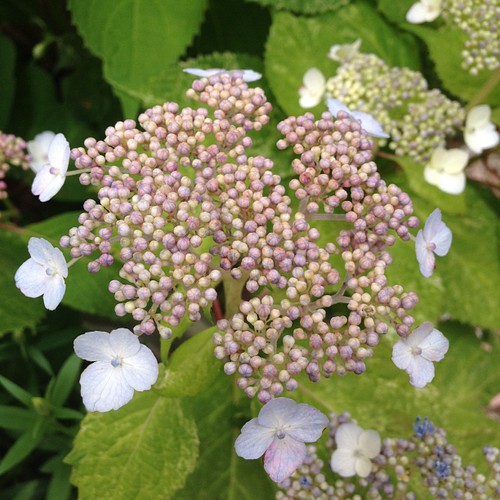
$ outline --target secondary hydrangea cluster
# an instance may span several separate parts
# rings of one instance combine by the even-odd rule
[[[488,467],[488,475],[479,474],[473,465],[464,466],[454,446],[447,442],[446,433],[443,429],[437,428],[426,418],[418,417],[414,425],[414,433],[409,439],[401,438],[384,438],[378,452],[370,461],[370,470],[368,474],[354,475],[341,470],[333,472],[325,469],[327,465],[318,457],[317,448],[313,445],[308,446],[305,460],[292,476],[279,483],[280,490],[276,495],[276,499],[285,500],[304,498],[317,498],[321,500],[353,500],[361,498],[403,498],[407,500],[415,500],[419,497],[416,492],[411,491],[410,480],[415,474],[419,474],[430,496],[439,498],[476,499],[486,500],[500,496],[500,451],[493,447],[485,447],[483,451]],[[340,435],[343,450],[358,450],[357,456],[354,452],[352,462],[363,456],[363,449],[368,450],[369,446],[365,448],[355,443],[363,430],[353,422],[348,413],[338,415],[331,413],[330,418],[328,448],[334,458],[339,449],[337,439]],[[352,437],[350,442],[345,441],[348,434]],[[350,427],[349,432],[345,432],[346,427]],[[376,443],[373,435],[371,443]]]
[[[391,67],[378,57],[372,54],[355,53],[343,62],[334,76],[326,81],[326,97],[336,98],[351,109],[369,113],[381,124],[384,130],[391,138],[388,145],[398,156],[410,156],[418,162],[424,162],[429,159],[434,149],[445,146],[447,138],[456,134],[464,123],[465,113],[459,103],[448,98],[438,89],[429,89],[427,82],[421,73],[405,68]]]
[[[27,144],[25,140],[12,134],[8,134],[0,131],[0,199],[4,199],[8,197],[7,188],[5,177],[11,166],[20,167],[24,170],[28,170],[30,163],[30,157],[26,149],[27,148]]]
[[[462,53],[462,66],[473,75],[477,75],[480,71],[487,70],[493,71],[500,66],[500,36],[498,28],[498,21],[500,17],[500,5],[497,0],[470,0],[466,1],[460,0],[420,0],[414,4],[408,12],[406,18],[408,22],[415,23],[431,22],[440,16],[449,24],[459,28],[465,35],[464,47]]]

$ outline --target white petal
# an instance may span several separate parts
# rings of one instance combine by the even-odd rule
[[[359,111],[352,111],[352,117],[360,121],[363,129],[370,135],[380,138],[389,138],[390,136],[384,130],[382,126],[371,114]]]
[[[241,70],[242,71],[243,75],[243,80],[246,82],[251,82],[256,81],[262,78],[261,74],[250,69],[244,69],[246,70]],[[240,71],[240,70],[236,70],[236,71]]]
[[[110,337],[109,333],[100,331],[91,331],[77,337],[74,341],[74,350],[77,356],[88,361],[101,361],[110,363],[115,357],[115,354],[110,344]]]
[[[494,147],[500,142],[500,136],[493,124],[489,124],[481,128],[466,130],[464,135],[464,139],[466,144],[470,150],[479,155],[484,150]]]
[[[300,98],[299,99],[299,105],[303,108],[311,108],[317,105],[318,105],[321,100],[321,96],[316,95],[312,94],[305,88],[301,88],[299,91]]]
[[[317,95],[322,95],[325,89],[325,79],[322,73],[319,69],[313,67],[306,71],[303,78],[303,84],[312,94]]]
[[[442,221],[442,217],[440,209],[436,208],[428,217],[426,221],[424,226],[423,233],[424,239],[428,242],[432,241],[436,234],[440,232],[444,224]]]
[[[299,404],[296,411],[292,417],[288,420],[286,430],[287,434],[296,440],[304,442],[314,442],[319,439],[324,429],[328,424],[329,420],[324,414],[317,409],[307,404]]]
[[[357,475],[362,478],[363,478],[367,477],[370,473],[372,469],[372,462],[366,457],[360,456],[355,459],[354,467]]]
[[[406,15],[406,19],[408,23],[418,24],[426,22],[430,22],[434,20],[439,16],[441,12],[440,5],[440,0],[433,0],[429,1],[420,1],[412,5]]]
[[[333,60],[340,62],[344,62],[347,61],[359,53],[359,48],[361,44],[361,39],[357,39],[356,41],[351,44],[343,44],[333,45],[330,49],[328,56]]]
[[[465,188],[466,182],[466,177],[463,172],[455,175],[450,175],[445,173],[441,173],[439,181],[437,187],[444,192],[450,194],[457,195],[463,192]]]
[[[428,217],[424,226],[423,237],[426,242],[432,242],[435,246],[434,253],[440,256],[446,255],[451,245],[452,239],[452,235],[451,231],[441,219],[441,211],[437,208]]]
[[[489,105],[479,105],[472,108],[468,113],[466,119],[466,129],[471,129],[482,128],[487,125],[490,121],[491,113],[491,109]]]
[[[425,166],[423,174],[426,181],[427,182],[432,185],[436,186],[440,183],[441,175],[439,171],[434,168],[429,164]]]
[[[463,150],[456,148],[445,150],[446,154],[442,158],[441,170],[448,174],[457,174],[462,172],[465,168],[468,162],[469,156],[467,152]]]
[[[43,297],[44,305],[48,310],[54,310],[60,304],[65,293],[66,286],[63,277],[58,274],[49,277]]]
[[[351,114],[351,112],[348,107],[343,104],[342,102],[337,99],[333,98],[328,98],[326,102],[327,102],[327,106],[332,116],[336,117],[339,111],[343,111],[349,114]]]
[[[47,283],[50,278],[46,273],[44,267],[30,258],[22,264],[16,272],[15,277],[16,286],[18,287],[25,296],[32,298],[38,297],[44,294],[47,286]]]
[[[433,380],[435,372],[433,363],[419,356],[414,358],[414,363],[411,367],[411,369],[407,371],[410,376],[410,382],[414,387],[418,388],[422,388]]]
[[[330,465],[333,471],[343,477],[351,477],[356,474],[355,465],[356,460],[354,454],[354,450],[350,449],[338,449],[333,452],[330,463]]]
[[[49,131],[45,131],[35,136],[33,140],[28,142],[28,151],[31,157],[30,168],[36,173],[43,168],[44,165],[48,163],[48,150],[51,143],[56,133]]]
[[[343,449],[354,449],[356,448],[359,437],[363,431],[361,427],[353,423],[346,423],[340,425],[337,430],[335,436],[336,443],[338,448]]]
[[[435,234],[432,240],[435,246],[434,253],[439,256],[443,256],[447,254],[451,246],[452,240],[452,233],[450,229],[443,223],[443,224],[439,232]]]
[[[407,370],[411,363],[413,356],[411,352],[411,348],[408,344],[404,339],[400,339],[394,344],[392,354],[392,360],[396,367],[402,370]]]
[[[270,446],[274,438],[275,433],[274,429],[260,425],[256,417],[245,424],[242,429],[240,434],[236,440],[235,445],[235,449],[238,456],[247,459],[255,459],[261,457]]]
[[[142,391],[149,390],[156,381],[158,376],[158,363],[154,355],[150,349],[143,345],[141,345],[138,353],[131,357],[128,357],[123,360],[122,367],[123,375],[128,384],[136,391]]]
[[[417,235],[416,240],[416,254],[417,260],[419,264],[420,271],[423,276],[427,278],[431,276],[434,270],[435,264],[435,258],[433,252],[428,249],[426,240],[425,240],[423,231],[420,230]]]
[[[117,409],[129,402],[133,396],[133,389],[127,384],[119,367],[115,368],[110,363],[98,361],[86,367],[80,378],[81,392],[84,405],[88,411],[95,411],[104,412]]]
[[[270,446],[267,450],[264,457],[264,468],[272,480],[279,483],[293,474],[303,463],[306,456],[306,447],[304,443],[288,436],[283,439],[275,438]]]
[[[428,360],[434,362],[441,361],[439,360],[443,359],[448,350],[449,346],[449,342],[447,338],[439,331],[437,329],[433,329],[419,345],[422,350],[422,356]]]
[[[432,323],[427,321],[423,323],[417,328],[411,332],[407,339],[408,345],[413,346],[420,346],[430,334],[434,328]]]
[[[52,261],[53,256],[55,248],[46,240],[42,238],[37,238],[31,237],[28,243],[28,250],[30,255],[33,259],[36,262],[43,265],[46,265]]]
[[[187,68],[183,70],[184,72],[195,76],[204,77],[209,77],[214,75],[226,71],[222,68],[203,69],[197,68]]]
[[[70,147],[68,142],[65,137],[62,133],[56,134],[49,147],[48,155],[49,163],[54,167],[58,168],[62,177],[66,174],[69,163],[70,155]]]
[[[298,410],[298,405],[294,400],[282,397],[284,398],[276,398],[268,402],[261,410],[257,418],[260,425],[261,425],[275,429],[286,424],[292,420]]]
[[[114,354],[120,357],[125,358],[132,356],[138,353],[141,347],[141,344],[137,336],[129,330],[125,328],[119,328],[110,332],[109,342]]]
[[[65,181],[65,176],[55,175],[50,172],[52,167],[49,163],[39,171],[36,175],[32,185],[32,193],[37,196],[39,196],[40,201],[45,202],[52,198],[61,188]]]
[[[380,453],[381,447],[381,440],[380,436],[378,432],[374,430],[363,430],[359,438],[358,443],[361,448],[363,455],[370,459],[376,457]]]

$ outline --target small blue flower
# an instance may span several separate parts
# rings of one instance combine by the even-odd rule
[[[450,475],[451,469],[450,465],[443,461],[439,459],[436,459],[434,466],[435,472],[436,472],[436,476],[441,479],[444,479]]]
[[[435,428],[431,421],[427,417],[421,418],[422,417],[417,417],[413,427],[414,431],[418,437],[422,438],[429,434],[433,433],[435,430]]]
[[[300,485],[303,487],[310,487],[312,484],[312,482],[310,478],[306,476],[301,476],[300,479]]]

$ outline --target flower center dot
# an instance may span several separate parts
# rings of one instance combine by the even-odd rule
[[[111,365],[116,368],[117,367],[121,365],[121,361],[119,357],[115,357],[111,362]]]
[[[284,439],[286,435],[286,433],[281,429],[277,431],[276,435],[278,438],[279,439]]]

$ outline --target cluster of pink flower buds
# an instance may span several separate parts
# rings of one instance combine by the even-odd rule
[[[387,282],[385,270],[392,260],[387,250],[398,237],[409,240],[409,229],[418,226],[408,194],[382,180],[372,159],[372,143],[358,121],[341,111],[335,118],[327,112],[316,122],[312,114],[285,119],[278,127],[284,138],[276,144],[281,151],[290,145],[297,156],[291,165],[298,177],[290,182],[290,192],[273,171],[273,162],[262,156],[250,156],[252,141],[247,133],[268,124],[271,108],[261,88],[250,88],[238,72],[221,72],[196,80],[186,94],[211,108],[179,108],[174,102],[151,108],[139,116],[138,124],[130,119],[107,128],[105,140],[86,139],[84,147],[71,151],[83,184],[99,186],[98,201],[86,200],[79,224],[61,239],[61,246],[71,248],[71,257],[94,256],[88,267],[92,273],[112,264],[117,255],[123,263],[117,279],[108,284],[118,303],[115,309],[117,316],[129,314],[138,322],[134,332],[152,334],[157,328],[164,337],[186,316],[195,322],[217,297],[216,288],[222,280],[239,280],[250,300],[235,297],[237,314],[217,322],[220,332],[214,335],[216,357],[224,361],[226,374],[237,374],[237,384],[250,397],[256,395],[262,403],[297,386],[296,376],[303,371],[313,381],[336,374],[365,372],[365,361],[391,324],[402,337],[407,335],[414,319],[407,313],[417,303],[417,296]]]
[[[7,189],[7,185],[4,179],[7,172],[11,166],[19,166],[24,170],[28,170],[30,158],[26,150],[28,144],[21,138],[11,134],[7,134],[0,131],[0,199],[5,199],[8,195],[6,189]]]

